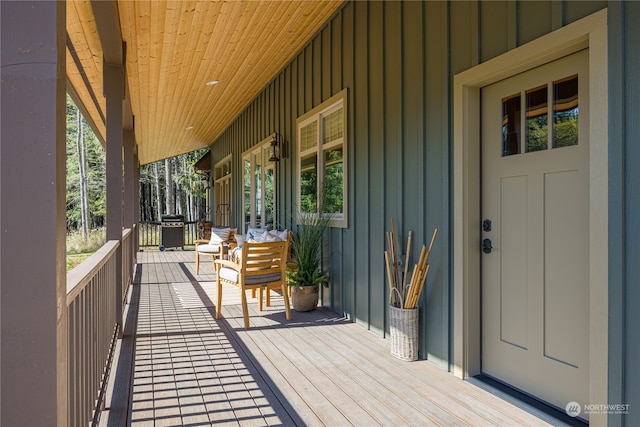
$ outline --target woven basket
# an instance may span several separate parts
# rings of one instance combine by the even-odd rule
[[[414,361],[418,359],[418,309],[402,309],[389,305],[389,315],[391,342],[391,354],[396,358],[407,361]]]

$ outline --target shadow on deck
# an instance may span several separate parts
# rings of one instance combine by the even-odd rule
[[[233,288],[225,289],[221,320],[215,320],[215,279],[211,263],[201,265],[201,275],[195,278],[193,251],[139,252],[135,283],[131,288],[123,339],[119,343],[118,356],[114,363],[106,409],[101,416],[101,426],[205,426],[219,423],[229,425],[351,425],[362,426],[385,425],[549,425],[546,421],[468,382],[459,380],[429,361],[403,362],[390,356],[389,341],[323,308],[307,313],[292,312],[292,321],[285,320],[282,296],[272,294],[272,306],[258,313],[256,300],[249,298],[251,329],[244,330],[239,292]]]

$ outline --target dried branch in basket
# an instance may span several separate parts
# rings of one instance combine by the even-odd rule
[[[423,245],[418,262],[414,267],[410,282],[407,286],[407,282],[412,236],[411,230],[408,235],[407,247],[405,258],[404,274],[401,277],[402,271],[402,265],[396,247],[395,225],[392,218],[392,231],[385,233],[386,239],[387,251],[385,251],[385,262],[390,293],[390,305],[399,308],[411,309],[417,307],[420,297],[429,269],[428,259],[432,249],[437,234],[438,228],[435,229],[428,249]]]
[[[396,247],[395,224],[392,218],[392,232],[385,232],[387,250],[385,253],[385,260],[390,291],[390,304],[396,307],[400,307],[403,303],[404,295],[400,278],[400,269],[401,264]]]
[[[429,267],[428,260],[438,231],[437,227],[434,231],[428,250],[423,245],[418,264],[415,266],[411,281],[404,306],[404,308],[409,309],[416,308],[428,273]]]

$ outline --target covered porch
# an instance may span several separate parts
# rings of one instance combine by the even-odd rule
[[[193,251],[139,251],[135,277],[125,304],[124,336],[116,352],[104,409],[100,417],[100,425],[207,425],[215,423],[238,425],[527,425],[543,426],[558,422],[540,413],[536,416],[513,404],[470,382],[455,378],[430,361],[406,362],[391,357],[388,340],[324,308],[305,313],[293,311],[291,322],[285,320],[282,297],[273,293],[271,306],[258,313],[256,300],[249,299],[252,327],[245,330],[238,292],[230,287],[224,294],[222,319],[214,320],[215,276],[211,263],[203,263],[200,275],[196,276]]]
[[[496,59],[606,9],[606,25],[593,40],[602,54],[593,60],[606,65],[591,98],[605,105],[600,130],[611,143],[598,158],[609,156],[599,184],[609,192],[608,203],[592,203],[605,217],[591,226],[608,230],[607,239],[590,238],[607,267],[588,279],[599,286],[587,309],[603,319],[589,345],[607,357],[594,360],[589,404],[623,406],[627,412],[602,412],[589,419],[595,425],[639,425],[640,353],[637,270],[640,201],[632,183],[639,182],[637,131],[639,30],[640,2],[553,1],[544,9],[535,2],[487,1],[392,2],[320,1],[183,2],[177,8],[162,2],[77,0],[68,2],[1,2],[2,17],[1,293],[1,423],[5,425],[168,425],[251,424],[310,425],[542,425],[559,421],[535,416],[502,394],[464,378],[482,373],[482,366],[461,367],[471,347],[480,349],[479,318],[460,316],[463,307],[480,300],[479,287],[459,288],[461,268],[480,263],[482,254],[472,232],[462,241],[455,224],[480,232],[479,223],[459,208],[457,188],[478,185],[477,180],[457,181],[459,158],[467,159],[470,151],[455,142],[468,129],[457,126],[465,96],[451,88],[455,77]],[[332,229],[330,294],[316,311],[285,321],[277,297],[271,310],[251,313],[252,329],[244,330],[233,292],[225,295],[222,320],[213,319],[213,270],[194,276],[193,251],[139,252],[139,166],[199,148],[211,147],[210,167],[231,158],[233,174],[233,227],[244,225],[244,157],[277,131],[286,148],[275,166],[277,221],[292,229],[289,213],[300,195],[302,157],[298,120],[340,92],[347,94],[343,137],[345,226]],[[71,275],[65,273],[65,93],[71,93],[106,146],[106,245]],[[401,231],[415,230],[417,246],[437,226],[443,237],[433,255],[429,282],[421,304],[420,351],[425,360],[409,363],[393,359],[388,350],[383,232],[391,218],[402,218]],[[479,215],[480,202],[474,193],[463,205]],[[585,47],[589,36],[580,32],[573,47]],[[486,85],[485,74],[472,84]],[[541,19],[523,19],[533,13]]]

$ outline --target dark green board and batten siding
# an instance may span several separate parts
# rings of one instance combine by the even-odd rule
[[[452,177],[452,110],[451,83],[454,75],[608,6],[605,1],[474,2],[348,2],[262,92],[212,146],[213,164],[233,152],[233,218],[236,224],[242,224],[241,154],[277,130],[286,140],[286,156],[277,164],[278,222],[291,227],[291,208],[295,206],[296,170],[295,119],[342,90],[347,88],[348,124],[348,228],[331,230],[331,284],[321,297],[324,305],[381,334],[387,327],[386,310],[388,294],[384,266],[384,235],[394,217],[399,235],[405,237],[409,229],[414,232],[412,263],[416,262],[417,245],[427,243],[435,226],[440,230],[430,261],[431,268],[420,304],[420,354],[447,367],[451,361],[452,305],[451,207]],[[632,310],[631,302],[640,303],[638,268],[638,223],[640,202],[633,188],[622,185],[632,179],[638,182],[638,130],[639,35],[636,22],[640,22],[639,2],[609,4],[610,47],[617,39],[616,49],[610,48],[609,84],[620,89],[610,112],[621,123],[610,131],[611,159],[610,208],[612,223],[611,264],[612,323],[621,328],[610,355],[612,373],[620,372],[617,379],[612,378],[611,389],[618,389],[619,398],[640,407],[638,366],[640,343],[632,325],[639,325],[638,310]],[[636,238],[632,240],[625,237],[632,230]],[[624,380],[632,373],[635,381]]]
[[[614,415],[609,416],[609,425],[640,426],[640,192],[638,188],[640,183],[640,91],[640,2],[611,2],[608,9],[609,99],[609,404],[629,404],[630,415],[625,418]]]
[[[447,50],[447,4],[436,2],[355,2],[346,4],[271,83],[212,146],[213,163],[233,152],[233,170],[241,171],[241,154],[276,130],[285,137],[287,156],[277,164],[278,194],[278,222],[291,226],[291,208],[295,206],[296,162],[295,122],[298,117],[345,88],[348,92],[347,102],[348,132],[348,228],[331,230],[331,286],[323,291],[322,303],[381,334],[386,328],[388,289],[384,264],[384,232],[390,230],[392,217],[400,236],[413,231],[413,263],[417,262],[417,246],[428,242],[435,227],[439,228],[440,234],[430,260],[432,265],[421,305],[421,353],[445,365],[449,359],[449,207],[449,150]],[[238,225],[242,222],[241,175],[234,173],[233,178],[233,218]]]

